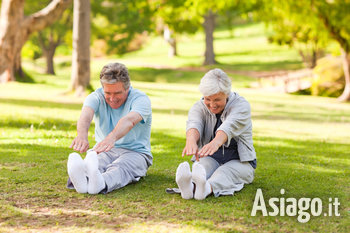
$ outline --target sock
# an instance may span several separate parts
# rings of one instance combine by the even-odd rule
[[[200,164],[196,162],[193,164],[192,171],[192,179],[196,186],[196,189],[194,194],[194,198],[197,200],[202,200],[206,198],[212,191],[211,192],[211,187],[209,183],[206,179],[206,172],[203,166]]]
[[[105,181],[101,173],[98,169],[98,162],[97,153],[94,151],[90,151],[86,156],[85,161],[84,159],[87,174],[88,178],[88,193],[91,194],[97,194],[101,191],[106,187]]]
[[[176,173],[176,182],[181,192],[181,195],[183,199],[189,199],[193,198],[193,184],[191,179],[192,177],[190,170],[190,166],[189,166],[188,162],[182,162],[178,167]]]
[[[87,193],[88,186],[87,181],[87,179],[85,171],[85,167],[84,162],[79,154],[74,152],[69,155],[67,165],[67,169],[69,177],[73,185],[77,192],[82,193]]]

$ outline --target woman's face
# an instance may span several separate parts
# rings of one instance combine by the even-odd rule
[[[219,93],[212,95],[208,96],[204,96],[204,102],[207,107],[211,112],[215,114],[219,114],[223,112],[224,109],[227,102],[228,95],[224,94],[223,92],[219,92]]]

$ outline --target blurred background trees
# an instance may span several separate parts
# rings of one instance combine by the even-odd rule
[[[265,22],[267,22],[273,26],[275,33],[270,40],[283,44],[288,44],[291,46],[297,46],[304,45],[303,49],[298,49],[305,63],[312,68],[316,66],[316,61],[324,55],[324,50],[329,43],[331,43],[331,39],[336,41],[340,45],[341,61],[343,69],[343,78],[344,82],[343,91],[339,99],[342,101],[350,101],[350,75],[349,71],[350,59],[350,25],[347,23],[350,19],[350,2],[341,0],[315,0],[299,1],[287,0],[285,1],[271,0],[263,2],[260,14]],[[322,79],[329,83],[330,79],[329,75],[323,75],[319,67],[316,73],[318,77],[316,80],[318,84],[314,84],[314,91],[317,85],[322,83]],[[332,78],[334,84],[339,83],[339,77]]]
[[[39,31],[52,24],[60,17],[63,12],[70,4],[72,0],[53,0],[47,7],[44,3],[41,10],[26,16],[25,17],[24,10],[25,0],[2,0],[1,4],[0,23],[0,82],[15,81],[15,74],[21,77],[24,75],[21,66],[21,49],[32,33]]]
[[[101,57],[113,55],[120,55],[139,50],[153,37],[162,36],[169,46],[168,57],[177,57],[182,52],[177,45],[183,34],[191,35],[202,33],[204,37],[203,60],[202,64],[207,67],[218,63],[215,51],[215,30],[224,27],[229,29],[233,38],[235,23],[248,21],[265,22],[269,41],[282,46],[287,45],[297,50],[306,68],[315,69],[316,78],[313,83],[310,93],[316,94],[327,93],[326,89],[338,89],[332,95],[339,96],[339,100],[346,101],[350,100],[350,75],[349,71],[350,57],[350,27],[348,23],[350,16],[350,5],[349,1],[335,0],[278,1],[274,0],[225,1],[183,0],[122,0],[118,1],[108,0],[92,0],[90,12],[91,34],[89,38],[91,49],[91,57]],[[20,53],[22,46],[27,41],[23,55],[34,59],[43,56],[46,62],[46,73],[55,74],[54,65],[54,58],[58,47],[59,55],[69,56],[73,53],[73,7],[69,0],[42,1],[26,0],[1,0],[0,67],[1,82],[15,80],[15,73],[23,74],[20,64]],[[72,89],[76,89],[74,79],[72,75]],[[88,87],[88,82],[84,81],[82,89]],[[342,69],[338,72],[327,72],[333,69]],[[331,68],[325,68],[327,64],[333,64]],[[338,74],[330,78],[330,74]],[[10,15],[12,9],[15,14]],[[87,77],[80,80],[88,80]],[[323,62],[328,59],[332,61]]]

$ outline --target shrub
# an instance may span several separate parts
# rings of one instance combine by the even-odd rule
[[[344,89],[345,83],[341,57],[327,56],[318,60],[316,66],[313,70],[315,77],[312,84],[311,90],[311,94],[321,96],[336,97],[340,96]]]

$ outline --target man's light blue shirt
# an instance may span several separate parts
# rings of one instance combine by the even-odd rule
[[[94,116],[95,124],[95,138],[97,143],[101,142],[115,127],[120,119],[125,116],[130,112],[136,112],[140,114],[143,119],[131,129],[126,135],[115,142],[115,148],[123,148],[142,153],[152,156],[151,151],[150,138],[151,132],[152,112],[150,100],[146,94],[136,89],[133,89],[130,85],[128,96],[124,104],[117,109],[110,108],[105,99],[103,89],[99,88],[88,96],[85,100],[83,105],[92,108],[95,112]]]

